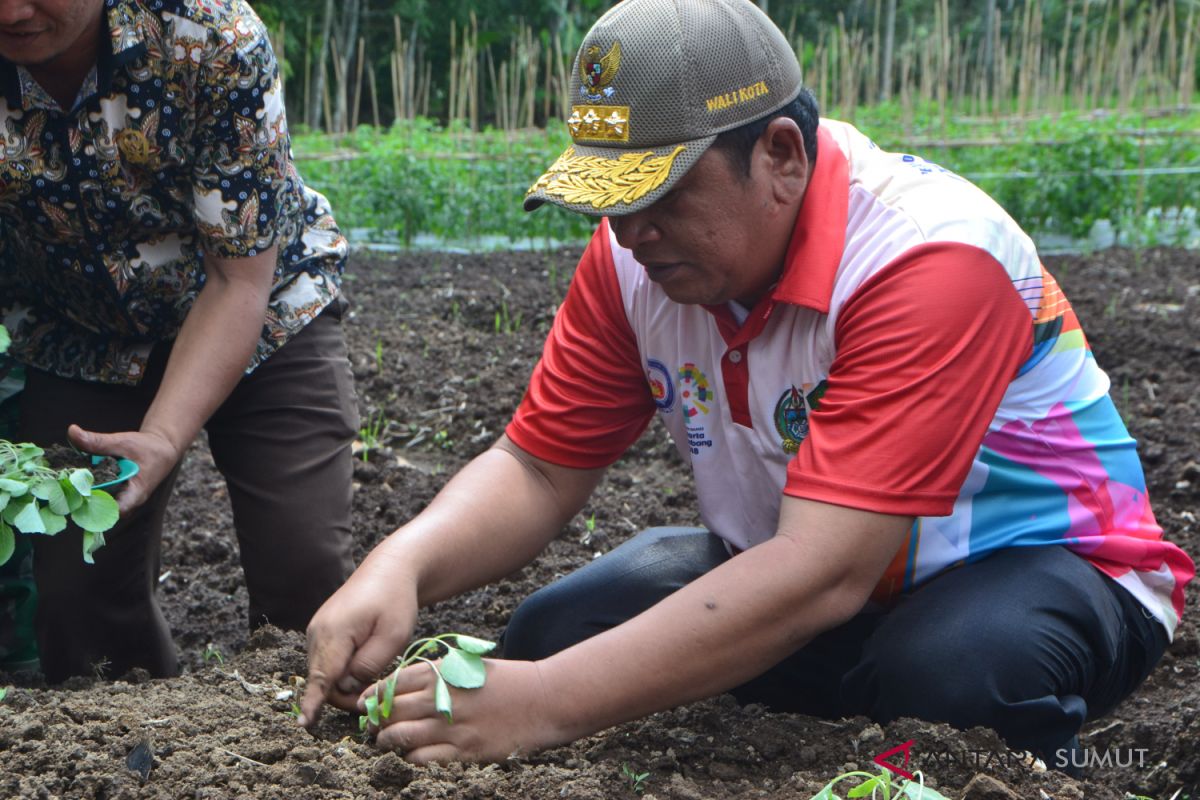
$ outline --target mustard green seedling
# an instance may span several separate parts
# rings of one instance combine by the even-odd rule
[[[0,438],[0,564],[7,562],[15,548],[15,533],[54,535],[66,529],[68,519],[83,530],[83,558],[86,563],[93,563],[93,553],[104,544],[104,532],[113,527],[118,519],[118,503],[106,492],[93,488],[94,478],[90,470],[81,468],[56,470],[50,467],[41,448],[31,443],[16,444]]]
[[[919,770],[914,773],[914,780],[909,780],[884,768],[877,774],[861,771],[852,771],[839,775],[831,781],[816,795],[810,800],[842,800],[843,796],[834,792],[837,784],[852,778],[866,779],[844,793],[846,799],[870,798],[874,800],[948,800],[945,796],[935,790],[924,785],[924,777]]]
[[[419,662],[427,663],[435,675],[435,707],[449,722],[453,722],[449,686],[464,689],[481,688],[485,684],[486,672],[482,657],[494,649],[496,643],[458,633],[447,633],[419,639],[411,643],[400,659],[397,667],[387,678],[377,683],[375,693],[365,700],[366,714],[360,716],[360,730],[366,732],[368,725],[381,726],[390,716],[394,699],[397,676],[400,670]],[[445,653],[437,662],[438,652],[444,649]]]

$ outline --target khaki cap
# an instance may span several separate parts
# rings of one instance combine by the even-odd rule
[[[624,0],[604,14],[586,35],[572,68],[568,100],[571,110],[567,122],[574,142],[527,192],[523,206],[528,212],[548,202],[582,214],[619,217],[654,204],[699,159],[720,133],[758,119],[792,102],[802,89],[800,67],[794,51],[776,25],[751,0]]]

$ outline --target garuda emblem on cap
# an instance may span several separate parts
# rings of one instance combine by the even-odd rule
[[[601,56],[601,48],[596,45],[589,46],[580,57],[579,68],[581,81],[580,94],[589,100],[594,102],[612,96],[615,90],[610,85],[620,65],[621,57],[621,49],[619,41],[615,41],[607,53]]]

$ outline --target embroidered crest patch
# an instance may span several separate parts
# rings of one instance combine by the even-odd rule
[[[810,412],[819,408],[820,400],[827,388],[827,382],[823,380],[814,388],[809,384],[804,384],[799,388],[793,385],[783,392],[775,406],[773,418],[776,429],[781,437],[781,446],[784,452],[791,454],[797,452],[802,441],[807,437],[809,429],[808,417]]]

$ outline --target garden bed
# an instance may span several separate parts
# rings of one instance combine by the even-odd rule
[[[137,674],[76,679],[56,689],[18,680],[0,704],[1,797],[210,798],[446,798],[635,797],[634,774],[649,773],[636,788],[657,798],[808,798],[842,770],[870,767],[873,755],[912,739],[913,754],[947,797],[980,797],[988,778],[1022,798],[1122,798],[1126,791],[1167,800],[1178,788],[1195,798],[1200,780],[1200,645],[1194,589],[1185,621],[1159,669],[1139,692],[1109,717],[1085,728],[1084,748],[1115,763],[1090,767],[1080,782],[1011,759],[994,734],[904,720],[882,728],[861,719],[830,722],[794,715],[772,715],[719,698],[630,723],[565,747],[498,765],[414,768],[357,740],[357,718],[331,710],[311,735],[290,718],[292,678],[305,672],[302,637],[269,629],[246,635],[246,601],[223,483],[201,443],[187,457],[167,523],[160,595],[187,670],[176,680],[148,680]],[[345,323],[363,416],[379,434],[355,469],[356,558],[427,503],[452,473],[497,438],[520,397],[578,253],[472,255],[412,254],[386,259],[357,253],[345,285],[354,307]],[[1048,261],[1080,315],[1096,356],[1113,378],[1113,395],[1141,446],[1158,517],[1171,539],[1200,555],[1200,528],[1195,521],[1200,485],[1200,256],[1191,251],[1110,252]],[[662,427],[654,423],[629,455],[612,468],[592,501],[534,564],[508,579],[421,613],[421,633],[455,630],[494,639],[517,602],[535,588],[607,551],[644,526],[698,523],[690,481]]]

